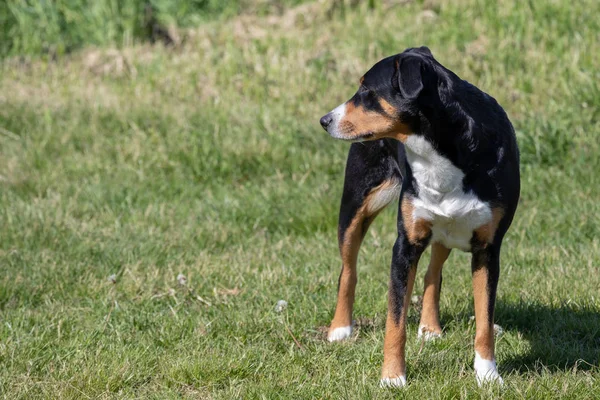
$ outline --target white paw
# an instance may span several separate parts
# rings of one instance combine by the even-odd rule
[[[340,341],[346,339],[351,336],[352,332],[352,326],[347,326],[345,327],[339,327],[330,332],[328,336],[328,340],[329,342]]]
[[[380,381],[380,387],[383,388],[395,388],[404,387],[406,384],[406,377],[404,376],[399,376],[395,378],[382,378]]]
[[[427,330],[429,329],[425,326],[419,326],[418,333],[418,339],[422,339],[425,341],[429,341],[441,338],[441,333],[438,333]]]
[[[478,385],[481,386],[488,383],[496,383],[502,385],[503,381],[498,372],[496,365],[495,360],[488,360],[484,359],[476,352],[474,367],[476,373],[476,377]]]

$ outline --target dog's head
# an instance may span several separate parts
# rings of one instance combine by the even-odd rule
[[[324,116],[320,120],[322,127],[334,138],[352,141],[374,140],[389,137],[404,142],[409,135],[415,132],[419,123],[419,110],[437,87],[437,73],[434,67],[435,61],[428,47],[408,49],[397,55],[383,59],[374,65],[360,80],[360,87],[353,97]]]

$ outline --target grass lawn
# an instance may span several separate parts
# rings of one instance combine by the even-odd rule
[[[308,3],[271,16],[241,16],[195,29],[176,47],[140,45],[119,50],[89,48],[53,61],[6,59],[0,66],[0,394],[6,398],[383,398],[600,398],[600,7],[599,1],[535,1],[434,0],[430,1],[386,1],[371,10],[366,5],[327,12],[324,3]],[[522,157],[522,197],[517,215],[504,243],[496,320],[505,330],[495,345],[504,388],[477,388],[472,367],[474,327],[469,255],[455,250],[446,264],[441,302],[444,339],[423,345],[416,337],[418,310],[411,308],[407,352],[409,386],[403,390],[379,390],[391,247],[395,239],[396,210],[391,206],[373,225],[360,252],[356,310],[357,327],[350,342],[329,345],[324,332],[333,314],[340,263],[336,238],[337,215],[348,143],[333,140],[319,127],[318,118],[355,92],[359,77],[379,59],[416,45],[428,45],[440,62],[493,96],[505,107],[517,131]],[[416,295],[421,293],[427,253],[418,272]],[[280,298],[289,303],[281,313],[273,309]]]

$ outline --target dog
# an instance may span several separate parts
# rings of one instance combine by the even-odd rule
[[[419,258],[428,245],[432,246],[431,258],[424,281],[423,305],[418,334],[428,340],[442,334],[439,318],[439,301],[442,279],[442,266],[453,248],[472,253],[472,276],[476,325],[474,371],[479,385],[489,382],[502,383],[494,357],[494,310],[499,274],[501,244],[515,213],[520,193],[519,153],[513,127],[505,112],[495,99],[441,65],[427,47],[411,48],[378,62],[360,79],[358,91],[348,100],[321,118],[319,123],[334,138],[352,142],[348,153],[338,227],[338,240],[342,262],[335,313],[328,332],[330,342],[347,339],[352,334],[352,311],[357,278],[356,267],[358,250],[370,224],[383,208],[398,200],[397,238],[393,247],[389,288],[381,385],[398,387],[406,385],[405,343],[406,339],[406,319]]]

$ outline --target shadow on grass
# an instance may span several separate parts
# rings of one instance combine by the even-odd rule
[[[530,349],[523,351],[515,351],[507,357],[503,357],[500,364],[500,373],[522,373],[533,371],[540,373],[547,369],[552,372],[578,370],[600,370],[600,308],[592,304],[581,305],[571,304],[563,304],[547,305],[533,302],[508,302],[498,299],[495,311],[495,321],[507,332],[521,335],[520,341],[527,341]],[[354,323],[359,336],[385,331],[385,313],[371,317],[357,317]],[[441,313],[442,327],[452,320],[469,320],[473,313],[472,309],[464,313],[455,314]],[[409,315],[409,325],[418,326],[420,311],[420,304],[413,304],[414,310]],[[319,340],[326,340],[328,326],[322,326],[317,329]]]
[[[545,369],[552,371],[564,371],[574,369],[587,370],[598,368],[600,360],[600,309],[591,305],[580,306],[572,304],[544,305],[537,303],[506,303],[498,300],[496,307],[495,320],[507,331],[518,331],[530,344],[531,349],[527,353],[516,355],[502,361],[502,369],[513,372],[535,371],[540,372]]]

